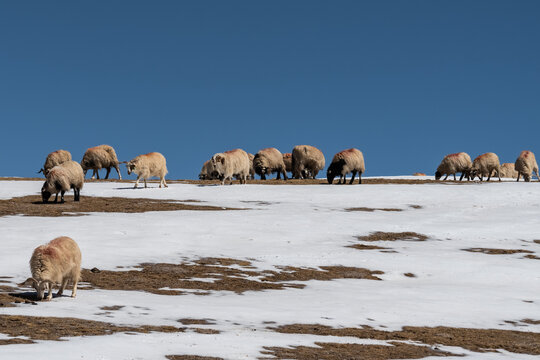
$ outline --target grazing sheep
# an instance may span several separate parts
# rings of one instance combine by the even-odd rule
[[[459,153],[449,154],[444,157],[437,169],[435,175],[435,179],[438,180],[444,175],[447,175],[443,180],[447,179],[449,175],[453,175],[456,181],[456,173],[461,173],[460,182],[465,175],[469,181],[470,179],[470,173],[472,165],[471,159],[469,155],[463,151]]]
[[[208,160],[203,164],[199,177],[200,180],[213,180],[218,178],[216,173],[213,167],[211,160]]]
[[[63,150],[58,150],[53,152],[49,153],[44,164],[43,168],[38,171],[38,173],[42,172],[46,176],[53,167],[72,160],[72,157],[69,151]]]
[[[223,186],[226,180],[232,184],[233,176],[240,180],[240,184],[246,184],[250,171],[250,163],[248,154],[243,149],[234,149],[236,150],[227,151],[223,153],[217,153],[213,155],[211,160],[214,168],[216,170],[218,177],[221,181]]]
[[[526,150],[521,152],[515,163],[515,170],[518,172],[517,179],[518,182],[521,174],[526,182],[529,182],[532,177],[532,173],[535,172],[537,177],[540,181],[538,164],[536,162],[534,153]]]
[[[325,159],[323,153],[318,149],[312,146],[306,145],[298,145],[293,148],[292,155],[292,169],[293,177],[299,179],[311,178],[315,179],[319,171],[323,169],[325,165]]]
[[[333,158],[332,162],[329,166],[327,172],[327,180],[329,184],[332,184],[335,177],[339,175],[340,178],[338,184],[341,184],[343,178],[343,184],[346,184],[346,173],[352,173],[352,177],[349,184],[352,184],[357,172],[359,176],[359,184],[363,183],[362,182],[361,174],[365,172],[365,166],[362,152],[355,148],[351,148],[337,153]]]
[[[254,180],[255,178],[255,171],[253,165],[254,155],[252,153],[248,153],[248,155],[250,163],[250,169],[248,178],[251,180]]]
[[[85,175],[89,169],[92,169],[93,171],[92,179],[97,176],[97,179],[100,179],[98,170],[104,168],[108,169],[105,178],[108,179],[112,167],[116,168],[120,181],[122,179],[119,167],[119,162],[117,158],[115,150],[111,146],[107,145],[100,145],[95,147],[87,149],[85,153],[81,162],[82,167]]]
[[[137,188],[140,179],[143,178],[145,189],[147,186],[147,182],[146,180],[152,177],[160,177],[160,182],[159,187],[168,187],[165,180],[165,175],[167,174],[166,159],[161,153],[155,152],[151,152],[151,153],[140,155],[131,160],[126,164],[128,175],[132,173],[137,174],[137,179],[134,188]]]
[[[287,180],[285,165],[283,161],[283,157],[280,151],[275,148],[267,148],[259,151],[255,156],[253,162],[253,167],[255,171],[261,178],[261,180],[266,180],[266,174],[270,175],[274,172],[277,172],[277,179],[280,179],[280,175],[283,174],[284,180]]]
[[[487,181],[489,181],[493,173],[497,174],[499,181],[502,181],[500,175],[500,164],[498,156],[494,153],[486,153],[479,156],[474,160],[471,169],[471,176],[473,180],[477,175],[482,182],[483,180],[483,176],[488,176]]]
[[[80,201],[80,190],[82,189],[84,182],[84,174],[80,164],[74,161],[69,161],[59,165],[55,166],[48,172],[46,180],[41,190],[43,203],[47,203],[52,194],[56,194],[54,202],[57,202],[59,191],[61,194],[61,202],[64,203],[64,195],[71,187],[74,191],[74,201]]]
[[[501,170],[500,176],[503,178],[517,178],[518,174],[518,173],[515,169],[515,164],[513,163],[503,163],[502,165],[501,163],[500,172]]]
[[[43,300],[46,289],[49,292],[46,300],[51,301],[53,286],[57,284],[61,284],[56,296],[61,296],[69,281],[71,281],[73,285],[71,297],[75,297],[77,290],[77,284],[80,278],[81,256],[80,250],[76,242],[68,237],[65,236],[56,238],[45,245],[41,245],[34,250],[30,262],[30,266],[32,277],[27,279],[22,285],[32,286],[36,289],[38,300]]]
[[[285,165],[286,171],[287,172],[291,172],[292,174],[292,154],[290,153],[283,153],[283,160]]]

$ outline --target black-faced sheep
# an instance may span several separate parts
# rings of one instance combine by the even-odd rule
[[[72,188],[74,191],[74,201],[80,201],[80,190],[82,189],[84,182],[84,174],[80,164],[74,161],[69,161],[54,167],[48,172],[44,185],[41,190],[43,203],[47,203],[52,194],[56,194],[54,203],[58,201],[58,193],[61,193],[61,202],[64,203],[64,194]]]
[[[47,300],[52,300],[53,285],[61,284],[57,295],[61,296],[69,281],[71,281],[73,285],[71,297],[76,297],[77,285],[80,278],[81,257],[81,253],[77,244],[73,239],[64,236],[56,238],[45,245],[41,245],[34,250],[30,262],[30,268],[32,277],[27,279],[22,285],[32,286],[36,289],[38,300],[43,300],[45,291],[48,291]]]
[[[152,177],[156,177],[160,178],[160,182],[159,187],[168,187],[165,180],[165,175],[167,174],[166,159],[161,153],[155,152],[151,152],[151,153],[140,155],[131,160],[126,164],[128,175],[132,173],[137,174],[137,179],[134,188],[137,188],[140,179],[143,178],[145,189],[147,186],[147,182],[146,180]]]
[[[88,170],[92,169],[93,171],[92,180],[96,175],[98,180],[100,179],[98,170],[104,168],[108,170],[104,179],[108,179],[111,169],[111,168],[115,168],[118,174],[120,180],[122,179],[119,167],[119,162],[115,150],[111,146],[107,145],[100,145],[95,147],[87,149],[85,153],[81,162],[81,163],[85,176]]]
[[[229,151],[221,153],[217,153],[213,155],[211,160],[214,168],[217,173],[218,177],[221,181],[221,184],[224,185],[225,181],[230,181],[230,185],[232,182],[233,176],[240,180],[240,184],[246,184],[250,171],[250,163],[248,154],[243,149],[237,149]]]
[[[521,175],[527,183],[532,179],[532,173],[534,172],[539,180],[540,181],[538,164],[537,164],[534,153],[526,150],[521,152],[515,163],[515,170],[518,172],[517,181],[519,181]]]
[[[42,169],[40,169],[38,173],[43,171],[44,176],[47,176],[48,172],[55,166],[59,165],[65,162],[73,160],[72,159],[72,157],[69,151],[63,150],[58,150],[48,154],[48,155]]]
[[[447,175],[443,180],[447,179],[449,175],[453,175],[456,181],[456,173],[462,173],[459,180],[461,181],[465,175],[469,181],[470,179],[470,174],[472,163],[470,156],[464,152],[459,152],[461,153],[456,153],[445,156],[438,167],[435,175],[435,179],[438,180],[444,175]]]
[[[277,179],[280,179],[280,175],[283,174],[284,180],[288,180],[287,179],[286,169],[281,152],[275,148],[268,148],[258,151],[253,160],[253,166],[255,173],[259,175],[262,180],[266,180],[266,175],[270,175],[274,172],[277,172]]]
[[[199,177],[200,180],[213,180],[218,178],[218,176],[213,167],[211,160],[208,160],[203,164]]]
[[[307,145],[298,145],[293,148],[292,155],[292,168],[293,178],[300,179],[312,178],[315,179],[319,171],[323,169],[325,165],[325,159],[323,153],[315,147]]]
[[[498,177],[500,182],[501,180],[500,173],[500,164],[498,156],[494,153],[489,152],[481,155],[476,158],[473,162],[471,169],[471,176],[473,180],[477,175],[482,182],[483,180],[483,176],[487,176],[487,181],[490,181],[491,176],[495,173]]]
[[[357,172],[359,177],[359,184],[362,184],[362,175],[365,171],[365,166],[362,152],[355,148],[351,148],[340,152],[335,155],[327,170],[327,180],[329,184],[332,184],[335,177],[338,176],[340,177],[338,184],[341,184],[343,178],[343,184],[346,184],[346,176],[348,173],[352,173],[352,177],[349,184],[352,184]]]

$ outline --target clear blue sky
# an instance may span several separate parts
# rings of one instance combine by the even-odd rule
[[[444,154],[466,150],[473,157],[485,152],[496,152],[503,162],[512,162],[524,148],[540,153],[540,1],[309,1],[4,1],[0,6],[0,117],[2,125],[0,146],[1,176],[34,176],[51,150],[66,149],[79,161],[87,147],[105,143],[115,147],[121,161],[152,151],[162,152],[167,158],[170,178],[196,178],[203,162],[214,153],[239,147],[253,153],[271,145],[286,153],[296,144],[310,144],[321,148],[329,162],[335,152],[354,146],[365,152],[367,175],[398,175],[420,171],[432,174]]]

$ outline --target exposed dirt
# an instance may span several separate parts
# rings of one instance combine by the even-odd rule
[[[324,281],[343,278],[381,280],[374,275],[383,274],[379,271],[372,271],[361,268],[338,266],[324,266],[317,268],[279,267],[277,271],[256,271],[249,261],[224,258],[204,258],[195,261],[178,264],[152,263],[147,263],[136,266],[142,270],[116,271],[94,271],[83,269],[82,274],[83,281],[88,282],[91,287],[81,287],[81,291],[92,287],[115,290],[140,290],[163,295],[180,295],[185,294],[187,290],[199,290],[194,293],[200,295],[208,295],[210,291],[232,291],[240,294],[246,291],[258,291],[274,289],[299,288],[304,288],[306,284],[290,283],[299,281],[320,280]]]
[[[200,356],[192,355],[167,355],[166,358],[170,360],[224,360],[223,358],[213,357]]]
[[[139,213],[153,211],[197,210],[223,211],[224,210],[240,210],[242,209],[221,207],[205,205],[195,205],[193,200],[187,200],[183,201],[136,198],[108,197],[88,197],[82,196],[80,202],[74,202],[72,196],[65,196],[65,203],[51,203],[43,204],[40,195],[28,195],[30,196],[19,197],[6,200],[0,200],[0,216],[15,215],[38,216],[46,217],[69,216],[81,216],[91,212]]]
[[[389,249],[389,248],[372,245],[358,244],[354,244],[346,247],[353,248],[360,250],[378,250]]]
[[[529,254],[530,255],[525,255],[524,258],[531,259],[540,260],[540,257],[539,257],[535,255]]]
[[[540,240],[533,240],[534,243],[539,244],[540,244]]]
[[[331,360],[360,359],[378,360],[397,359],[418,359],[430,356],[461,356],[458,354],[450,353],[434,349],[428,346],[416,345],[394,342],[390,342],[391,346],[379,345],[373,345],[333,343],[324,343],[316,342],[317,347],[300,346],[288,347],[265,347],[261,354],[274,357],[269,359],[287,359],[310,360],[316,360],[320,359]]]
[[[355,207],[353,208],[345,208],[344,210],[348,212],[370,212],[379,211],[394,212],[398,212],[403,211],[403,209],[395,208],[377,208],[359,207]]]
[[[403,275],[407,277],[413,278],[417,276],[413,273],[408,272],[410,273],[404,273]]]
[[[510,352],[536,355],[540,355],[540,333],[526,332],[509,330],[487,329],[454,328],[448,327],[404,327],[399,331],[386,331],[378,330],[365,326],[361,328],[332,328],[327,326],[315,324],[292,324],[270,329],[281,333],[298,334],[308,334],[330,336],[350,336],[365,339],[372,339],[390,341],[413,341],[430,345],[436,345],[455,346],[478,352],[495,351],[500,348]]]
[[[13,337],[24,337],[28,338],[27,343],[33,340],[60,340],[65,337],[107,335],[120,332],[142,333],[157,332],[171,333],[178,332],[184,332],[186,328],[181,328],[170,326],[143,326],[137,327],[123,326],[119,326],[109,323],[75,318],[26,316],[6,315],[0,315],[0,333],[6,334]],[[20,341],[20,339],[6,339],[9,341]]]
[[[470,252],[478,252],[486,254],[495,255],[515,254],[516,253],[533,253],[533,251],[526,250],[522,249],[507,249],[485,248],[468,248],[466,249],[462,249],[462,250]]]
[[[425,235],[414,232],[401,232],[397,233],[393,232],[374,232],[369,235],[365,236],[356,236],[357,239],[361,241],[371,241],[369,242],[376,241],[424,241],[429,238]]]

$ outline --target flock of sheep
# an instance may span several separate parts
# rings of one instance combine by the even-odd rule
[[[435,178],[438,180],[445,174],[445,181],[451,174],[456,181],[456,173],[461,173],[460,181],[465,177],[469,180],[473,180],[477,176],[482,182],[485,175],[489,182],[492,175],[497,175],[501,182],[501,177],[516,178],[518,182],[521,176],[522,176],[526,182],[530,181],[534,172],[540,182],[538,166],[534,155],[531,151],[523,150],[514,163],[506,163],[500,164],[499,158],[496,154],[491,152],[483,154],[477,157],[472,162],[470,157],[467,153],[463,152],[448,155],[444,157],[435,174]]]
[[[93,170],[93,175],[99,179],[98,169],[107,169],[106,180],[114,167],[121,179],[119,164],[126,163],[128,174],[137,173],[136,188],[140,179],[147,179],[151,177],[160,177],[160,186],[167,186],[164,177],[167,173],[165,156],[155,152],[138,156],[128,162],[119,162],[114,149],[106,144],[87,149],[80,164],[73,161],[69,152],[64,150],[59,150],[49,154],[41,171],[47,177],[42,189],[42,202],[47,202],[51,195],[60,193],[62,202],[66,191],[73,187],[75,194],[75,201],[79,201],[84,178],[88,170]],[[220,179],[222,184],[236,177],[242,184],[257,174],[264,180],[266,176],[276,172],[279,180],[281,174],[286,181],[288,172],[292,172],[294,178],[315,178],[325,165],[324,155],[319,149],[308,145],[299,145],[289,154],[283,154],[274,148],[266,148],[253,155],[239,149],[217,153],[203,165],[199,179]],[[44,298],[45,291],[48,291],[47,300],[52,299],[52,289],[55,284],[60,284],[58,295],[62,293],[70,281],[73,285],[71,297],[76,297],[77,284],[80,278],[81,252],[75,241],[68,237],[59,237],[35,249],[30,260],[31,277],[21,284],[34,287],[39,301]],[[438,181],[445,174],[444,181],[452,174],[456,180],[456,173],[461,173],[460,182],[465,176],[469,181],[478,176],[481,182],[486,175],[488,182],[492,176],[518,178],[522,175],[525,181],[530,181],[533,171],[538,178],[538,166],[533,153],[529,151],[522,151],[514,164],[508,163],[500,165],[498,156],[492,152],[478,156],[473,162],[467,153],[462,152],[445,156],[434,175]],[[363,155],[360,150],[352,148],[340,152],[336,154],[327,170],[327,180],[331,185],[335,177],[340,176],[339,183],[345,184],[347,174],[352,173],[351,185],[357,173],[361,184],[361,177],[365,170]]]
[[[154,152],[138,156],[128,162],[119,162],[114,149],[108,145],[101,145],[87,149],[80,164],[72,160],[71,154],[64,150],[57,150],[48,155],[41,171],[47,177],[42,189],[42,202],[47,202],[52,194],[56,194],[55,202],[57,202],[59,192],[63,203],[65,192],[73,188],[75,201],[79,201],[87,170],[93,170],[92,178],[100,176],[98,170],[107,169],[105,180],[109,177],[111,168],[115,168],[121,180],[119,164],[126,163],[128,174],[134,173],[138,175],[134,188],[138,186],[140,179],[144,180],[145,188],[150,177],[158,177],[160,181],[159,187],[167,187],[165,177],[167,173],[166,160],[162,154]],[[226,182],[231,184],[234,177],[242,184],[258,175],[264,180],[273,173],[277,173],[277,179],[287,180],[287,172],[291,172],[294,179],[316,178],[317,174],[325,167],[325,157],[318,148],[308,145],[298,145],[293,148],[292,153],[282,153],[275,148],[262,149],[254,155],[239,149],[214,154],[211,159],[205,162],[199,175],[200,180],[220,180],[223,186]],[[467,153],[461,152],[445,156],[434,175],[438,181],[445,174],[444,181],[452,174],[456,181],[456,173],[461,173],[460,182],[465,176],[469,181],[477,177],[482,181],[485,176],[489,182],[492,176],[517,178],[517,182],[522,175],[525,181],[530,181],[534,172],[539,179],[537,163],[533,152],[524,150],[513,164],[509,163],[500,164],[498,156],[492,152],[479,155],[473,162]],[[338,175],[340,184],[345,184],[347,174],[352,174],[350,185],[358,174],[358,183],[362,184],[362,174],[366,171],[362,152],[354,147],[335,154],[327,170],[327,180],[330,185]]]

